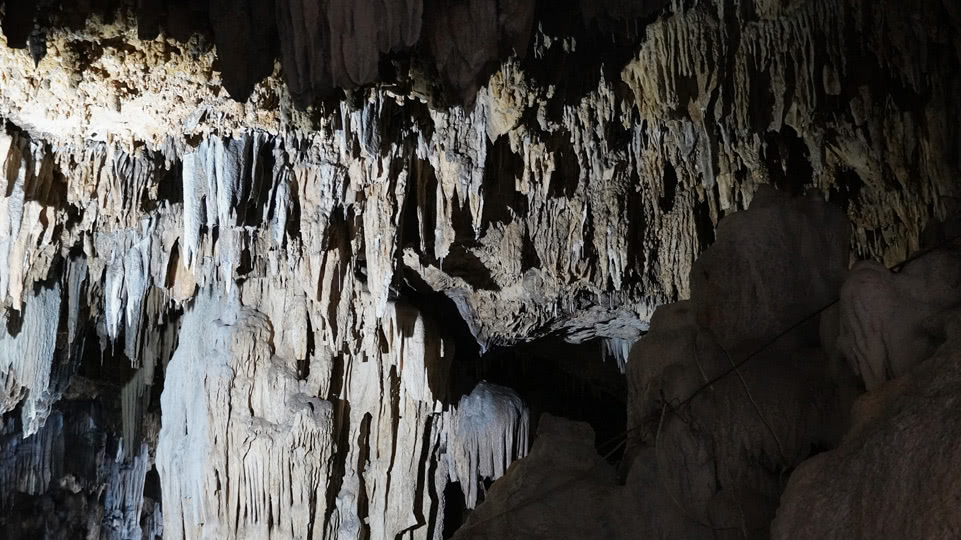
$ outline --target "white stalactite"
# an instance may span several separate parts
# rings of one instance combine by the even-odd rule
[[[506,387],[480,382],[471,393],[461,399],[453,415],[448,436],[451,465],[450,473],[452,481],[460,482],[468,509],[475,507],[482,489],[481,480],[495,480],[503,475],[513,461],[527,456],[529,441],[529,413],[526,406],[516,393]]]

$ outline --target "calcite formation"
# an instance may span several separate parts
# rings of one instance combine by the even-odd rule
[[[945,358],[958,282],[944,280],[957,256],[942,251],[893,275],[887,269],[952,231],[949,219],[961,210],[960,10],[952,0],[718,0],[678,1],[390,0],[371,2],[293,0],[88,2],[0,1],[0,422],[0,536],[12,538],[447,538],[475,506],[458,537],[564,537],[598,517],[607,536],[791,537],[795,515],[825,475],[855,475],[856,440],[885,447],[890,413],[872,417],[880,431],[846,432],[845,411],[859,392],[918,378],[895,402],[925,399],[930,358]],[[526,396],[468,373],[489,354],[546,343],[595,344],[619,365],[628,424],[616,428],[626,449],[616,470],[593,451],[589,426],[532,415]],[[564,503],[548,516],[513,508],[546,498]],[[778,342],[741,370],[735,364],[775,337]],[[838,514],[849,530],[866,530],[855,514]],[[555,493],[568,479],[577,497]],[[783,491],[785,509],[770,529]]]
[[[527,455],[529,440],[528,430],[529,422],[529,413],[521,398],[510,389],[482,382],[471,393],[460,400],[452,419],[449,437],[452,479],[460,483],[464,492],[466,505],[471,509],[476,505],[479,494],[479,480],[495,480],[501,477],[512,461]]]
[[[954,310],[961,302],[961,275],[958,271],[960,260],[957,253],[938,252],[919,259],[895,274],[873,262],[860,263],[854,267],[841,293],[838,347],[864,381],[868,389],[876,389],[888,380],[905,375],[935,352],[949,333],[945,328]]]
[[[956,307],[946,329],[948,338],[912,372],[859,399],[855,406],[852,426],[837,449],[817,456],[801,464],[789,481],[771,530],[771,538],[867,538],[879,535],[892,535],[910,538],[952,537],[961,526],[950,502],[958,498],[956,425],[959,408],[952,388],[958,379],[958,313]],[[875,342],[886,338],[876,333],[870,339]]]
[[[870,538],[889,535],[906,538],[940,538],[953,535],[958,526],[950,501],[956,499],[957,455],[954,442],[959,410],[956,393],[959,298],[951,294],[958,282],[959,237],[933,247],[895,272],[871,265],[845,270],[837,240],[845,228],[835,209],[813,199],[796,199],[762,190],[749,209],[720,223],[717,240],[694,265],[692,281],[708,280],[717,287],[695,286],[691,299],[657,308],[648,333],[633,347],[626,370],[629,384],[627,452],[618,472],[597,453],[589,425],[544,417],[529,457],[514,463],[454,538]],[[808,264],[788,266],[809,242],[826,256]],[[890,302],[902,302],[910,316],[896,332]],[[909,300],[907,291],[937,292],[937,300]],[[733,295],[735,281],[753,273],[755,282]],[[868,280],[880,280],[887,286],[868,289]],[[798,233],[790,242],[783,235],[788,231]]]

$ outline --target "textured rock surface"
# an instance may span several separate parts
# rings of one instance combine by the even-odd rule
[[[11,538],[102,536],[234,537],[425,538],[441,536],[448,504],[484,491],[463,479],[494,476],[525,448],[520,410],[458,437],[459,394],[452,391],[451,364],[474,362],[479,354],[546,338],[577,343],[598,340],[623,366],[629,344],[654,325],[628,369],[631,435],[625,487],[615,486],[606,472],[591,490],[614,508],[652,508],[624,530],[664,536],[762,535],[790,469],[820,446],[835,443],[854,365],[869,388],[909,370],[937,347],[955,289],[931,290],[863,267],[848,282],[839,309],[797,331],[675,412],[690,391],[838,291],[849,252],[890,265],[920,248],[925,225],[959,210],[959,11],[949,0],[819,1],[578,2],[556,7],[527,1],[379,2],[252,0],[237,3],[149,0],[117,14],[118,2],[5,2],[0,47],[0,306],[0,411],[3,415],[2,501],[0,531]],[[919,303],[894,343],[865,342],[899,305]],[[514,447],[465,467],[456,456],[487,455],[480,434]],[[817,195],[789,201],[756,192],[761,184]],[[865,299],[857,275],[886,288],[886,295]],[[568,452],[585,457],[589,438],[580,434]],[[753,212],[764,228],[735,224]],[[654,306],[687,298],[654,318]],[[717,249],[691,265],[717,237]]]
[[[956,310],[945,327],[948,338],[934,353],[909,374],[889,382],[859,399],[856,405],[853,426],[837,449],[817,456],[802,464],[792,476],[783,496],[772,530],[772,538],[872,538],[892,535],[906,538],[931,539],[956,536],[961,528],[955,504],[959,497],[958,438],[958,404],[956,389],[960,376],[958,315]]]
[[[323,530],[323,519],[326,514],[325,480],[330,476],[329,465],[332,449],[327,436],[332,432],[333,408],[329,402],[321,401],[304,392],[305,382],[297,380],[295,371],[281,358],[273,356],[271,326],[264,315],[200,296],[185,316],[181,329],[179,347],[168,365],[161,405],[163,413],[157,451],[157,466],[163,488],[163,509],[169,538],[234,537],[288,538]]]
[[[597,529],[604,529],[604,522],[613,523],[618,520],[612,519],[621,509],[613,503],[616,478],[611,466],[598,456],[594,448],[594,433],[588,425],[546,416],[540,419],[536,441],[529,456],[513,465],[503,480],[493,485],[488,500],[475,511],[453,538],[553,538],[630,537],[629,531],[623,530],[624,535],[608,536]]]
[[[617,482],[610,465],[596,454],[588,427],[544,418],[529,456],[516,462],[454,537],[459,538],[646,538],[872,538],[891,534],[906,538],[944,538],[958,531],[953,509],[957,469],[953,438],[958,412],[955,382],[959,330],[956,303],[951,294],[957,277],[956,251],[936,250],[908,264],[897,274],[869,267],[870,277],[898,285],[868,289],[864,266],[856,267],[841,286],[843,267],[836,238],[844,228],[828,204],[766,192],[756,196],[751,208],[720,225],[717,240],[694,265],[695,282],[709,275],[714,288],[696,287],[690,300],[657,308],[648,332],[632,350],[626,372],[629,383],[628,451],[622,465],[623,485]],[[886,360],[885,350],[914,352],[917,357],[890,380],[856,401],[850,421],[847,412],[859,387],[851,368],[861,359]],[[909,315],[902,331],[888,331],[880,322],[899,310],[877,309],[876,302],[887,302],[887,290],[934,294],[939,302],[909,296],[894,297]],[[713,307],[718,291],[764,291],[739,307],[737,298],[723,302],[735,317],[699,317],[706,301]],[[789,264],[801,252],[798,242],[825,256],[802,265]],[[741,323],[759,312],[768,320],[806,324],[784,324],[776,336],[764,322]],[[811,308],[842,292],[841,314]],[[850,346],[831,341],[853,322],[860,324]],[[799,296],[798,280],[814,292]],[[733,354],[715,336],[725,336]],[[784,240],[787,231],[797,233],[792,242]]]
[[[520,397],[510,389],[482,382],[468,395],[461,398],[451,421],[450,435],[451,471],[452,480],[460,483],[464,492],[467,508],[473,508],[478,500],[479,482],[483,480],[494,480],[500,478],[513,460],[524,457],[527,453],[529,441],[529,412]]]
[[[844,227],[831,207],[809,198],[792,199],[782,194],[759,193],[750,209],[720,224],[717,240],[693,266],[694,284],[709,277],[710,287],[696,286],[690,300],[657,308],[648,333],[633,348],[626,370],[629,383],[628,451],[622,464],[624,484],[619,486],[609,465],[596,454],[589,429],[548,418],[542,422],[530,456],[515,463],[458,533],[457,538],[661,537],[680,538],[872,538],[891,534],[906,538],[944,538],[958,531],[953,509],[957,471],[953,436],[958,419],[956,384],[958,335],[957,250],[944,248],[925,253],[895,273],[867,264],[856,265],[841,285],[844,268],[837,238]],[[864,384],[877,388],[856,400],[850,420],[847,413],[859,388],[855,370]],[[747,300],[717,298],[721,291],[760,292]],[[903,359],[885,373],[858,362],[890,362]],[[808,250],[822,255],[798,265],[794,258]],[[730,310],[700,316],[720,303]],[[841,294],[840,309],[818,310],[833,303]],[[888,328],[903,313],[899,329]],[[764,323],[780,320],[779,328]]]
[[[628,485],[619,485],[613,467],[597,454],[593,444],[594,433],[588,425],[544,415],[540,420],[538,432],[530,455],[514,464],[503,479],[492,486],[488,500],[473,513],[463,527],[454,535],[455,539],[475,539],[634,538],[712,538],[710,530],[699,525],[680,513],[663,490],[658,488],[652,469],[645,465],[636,466]]]
[[[838,341],[839,350],[861,377],[869,390],[875,389],[887,380],[899,377],[930,356],[945,339],[947,321],[961,302],[961,259],[956,252],[938,251],[911,263],[898,273],[893,273],[875,263],[868,262],[856,264],[842,290],[840,306],[841,326]]]
[[[757,192],[748,211],[732,215],[718,226],[716,242],[699,257],[692,270],[692,301],[698,326],[711,333],[721,346],[730,353],[748,352],[837,299],[837,292],[845,275],[848,261],[847,222],[839,209],[810,196],[793,200],[764,186]],[[744,282],[753,284],[745,288]]]
[[[807,457],[813,448],[831,446],[839,434],[853,377],[843,375],[847,366],[830,360],[820,345],[818,318],[799,324],[836,299],[845,270],[845,223],[836,208],[807,197],[794,199],[779,193],[758,193],[749,209],[721,222],[716,241],[695,264],[692,272],[693,290],[691,299],[656,311],[649,333],[633,348],[627,371],[629,386],[628,424],[636,429],[630,435],[629,452],[653,451],[661,481],[682,509],[699,523],[720,531],[742,531],[750,537],[763,537],[777,505],[785,474]]]

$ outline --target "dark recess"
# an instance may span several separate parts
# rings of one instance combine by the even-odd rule
[[[667,213],[673,210],[678,182],[678,178],[674,167],[669,161],[665,161],[664,171],[662,180],[664,188],[664,193],[659,201],[659,205],[662,212]]]
[[[456,357],[452,369],[452,395],[457,396],[469,393],[477,383],[484,380],[511,388],[524,399],[531,411],[531,433],[535,433],[537,421],[541,414],[546,413],[588,423],[595,431],[597,445],[622,434],[626,424],[626,380],[613,359],[605,359],[602,343],[597,340],[579,344],[571,344],[553,336],[529,343],[508,347],[498,347],[477,358],[471,359]]]
[[[836,182],[829,192],[829,200],[840,206],[846,213],[852,206],[859,207],[860,205],[859,193],[864,185],[862,180],[856,171],[852,169],[842,170],[838,177]]]
[[[597,87],[602,71],[606,81],[620,81],[619,72],[631,58],[647,26],[667,4],[666,0],[636,0],[628,2],[604,0],[540,0],[536,5],[534,28],[540,27],[547,36],[573,38],[576,44],[574,52],[565,52],[560,45],[551,46],[542,58],[536,58],[533,38],[529,44],[525,59],[521,64],[526,74],[534,83],[543,87],[555,85],[555,98],[547,105],[550,119],[557,120],[564,105],[573,105]]]
[[[623,432],[626,422],[626,381],[613,359],[605,359],[602,342],[595,341],[579,344],[570,344],[557,337],[547,337],[530,343],[507,347],[495,347],[483,354],[453,300],[443,293],[434,291],[413,271],[405,269],[400,296],[436,323],[442,335],[454,345],[455,351],[451,368],[449,399],[444,403],[455,404],[483,380],[511,388],[521,396],[531,409],[532,434],[536,428],[537,418],[544,412],[590,423],[595,430],[598,444]]]
[[[573,197],[578,186],[581,170],[571,140],[570,134],[565,131],[559,131],[552,134],[547,143],[547,149],[553,153],[556,167],[552,174],[548,188],[548,198],[564,198],[569,199]]]
[[[443,495],[445,503],[443,529],[442,533],[445,540],[453,537],[456,532],[466,521],[470,514],[470,510],[466,508],[464,501],[463,493],[459,482],[449,482],[445,488]]]
[[[694,204],[694,217],[696,234],[702,251],[715,242],[715,236],[714,223],[711,216],[709,204],[706,200],[700,200]]]
[[[792,127],[784,125],[779,132],[768,132],[766,137],[765,156],[774,185],[779,189],[800,196],[813,177],[813,171],[807,146]]]
[[[492,223],[501,223],[508,224],[512,222],[515,216],[522,218],[527,216],[527,200],[516,189],[516,178],[523,167],[523,159],[511,150],[510,143],[507,136],[501,136],[489,146],[484,170],[483,189],[485,200],[482,220],[485,227]]]

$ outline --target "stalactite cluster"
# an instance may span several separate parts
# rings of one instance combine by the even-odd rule
[[[457,538],[564,537],[600,522],[609,537],[791,538],[799,530],[819,538],[823,530],[803,522],[805,504],[833,485],[832,505],[848,501],[839,479],[858,475],[856,464],[900,441],[897,426],[921,415],[914,402],[937,398],[934,365],[950,364],[957,299],[949,251],[895,275],[885,269],[952,235],[961,200],[961,10],[950,0],[659,0],[562,2],[458,0],[180,2],[175,0],[67,2],[0,2],[0,460],[0,536],[12,538],[443,538],[467,519]],[[468,374],[485,359],[522,346],[619,399],[626,415],[617,469],[595,452],[590,426],[532,413],[532,397]],[[743,370],[711,383],[761,344],[836,298],[841,300]],[[616,384],[578,355],[592,346],[620,369]],[[855,512],[837,513],[837,530],[873,530]],[[879,390],[856,402],[853,425],[841,420],[861,392]],[[934,420],[918,421],[918,437],[928,439]],[[883,490],[883,481],[865,480],[863,490]],[[902,466],[892,457],[872,471]],[[949,401],[938,421],[950,423]]]

